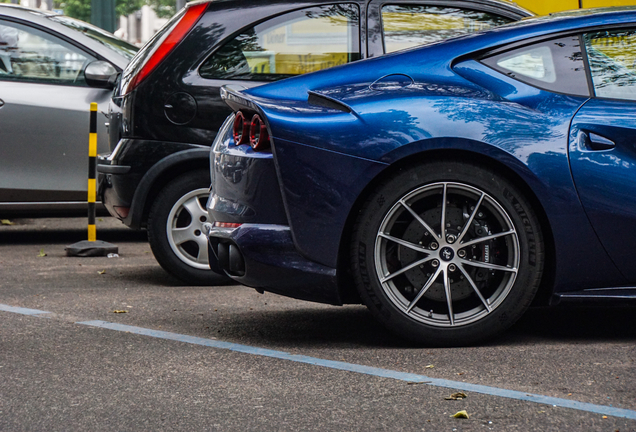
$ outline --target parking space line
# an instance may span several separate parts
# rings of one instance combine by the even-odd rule
[[[488,386],[435,378],[422,375],[338,361],[330,360],[239,344],[140,327],[97,320],[90,321],[76,322],[76,324],[152,337],[167,340],[227,350],[252,355],[256,355],[307,364],[339,370],[414,383],[420,383],[432,386],[454,389],[517,400],[549,405],[605,415],[636,420],[636,411],[632,410],[588,403]],[[0,311],[36,316],[51,313],[44,311],[10,306],[0,304]]]
[[[35,315],[50,314],[50,312],[33,309],[24,308],[11,306],[2,304],[0,304],[0,311],[4,311],[9,312],[25,315],[29,315],[33,316]]]
[[[331,360],[322,359],[308,356],[292,354],[286,352],[267,349],[210,339],[108,322],[96,320],[76,323],[78,324],[147,336],[198,345],[223,349],[253,355],[257,355],[319,366],[339,370],[416,383],[421,383],[433,386],[455,389],[518,400],[544,404],[594,413],[636,420],[636,411],[581,402],[565,399],[504,389],[481,385],[443,379],[432,378],[427,376]]]

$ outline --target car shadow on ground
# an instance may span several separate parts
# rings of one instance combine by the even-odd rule
[[[298,308],[293,310],[259,311],[242,311],[217,322],[206,324],[207,336],[227,340],[236,340],[243,344],[266,345],[272,347],[291,347],[312,348],[340,346],[357,346],[383,348],[410,348],[427,347],[401,339],[383,327],[364,307],[348,306],[323,309]],[[636,307],[631,306],[610,308],[564,306],[556,308],[531,309],[511,328],[503,334],[479,345],[493,347],[548,343],[583,343],[590,344],[623,342],[636,343]],[[180,323],[188,328],[191,323]]]
[[[87,239],[87,228],[83,229],[67,229],[51,231],[16,230],[0,232],[0,242],[7,244],[70,244]],[[97,239],[104,241],[116,243],[123,242],[132,242],[147,241],[147,236],[145,231],[137,231],[126,228],[120,229],[110,229],[97,232]]]
[[[510,342],[516,342],[529,339],[529,340],[542,339],[548,341],[571,342],[584,341],[589,343],[600,342],[636,342],[636,302],[611,305],[610,303],[594,304],[564,304],[550,308],[533,308],[527,311],[524,315],[506,334],[506,339]]]
[[[45,218],[41,219],[5,219],[10,225],[0,224],[0,243],[5,244],[70,244],[87,239],[88,223],[87,218]],[[147,242],[147,232],[140,230],[132,230],[113,218],[98,218],[96,223],[97,233],[97,239],[109,242]]]
[[[334,307],[333,310],[327,309],[316,310],[305,309],[265,312],[240,313],[228,320],[217,330],[210,331],[210,335],[224,339],[227,337],[240,339],[243,343],[264,344],[275,346],[291,346],[312,347],[337,344],[381,347],[390,348],[402,348],[423,346],[406,341],[395,336],[374,319],[364,307]],[[487,346],[503,346],[548,343],[576,342],[591,344],[613,342],[636,342],[636,306],[613,307],[567,306],[551,308],[531,309],[511,328],[503,334],[480,345]]]
[[[270,347],[285,347],[312,348],[340,346],[355,346],[401,348],[409,347],[410,343],[394,336],[372,317],[365,307],[354,307],[318,309],[300,308],[295,310],[242,312],[218,327],[221,331],[211,335],[225,340],[229,337],[248,344],[259,345],[265,344]]]

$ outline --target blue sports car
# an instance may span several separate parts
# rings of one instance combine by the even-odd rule
[[[224,87],[221,94],[234,113],[225,121],[211,153],[212,191],[207,208],[217,223],[207,226],[210,247],[218,259],[218,270],[244,285],[301,299],[336,304],[363,302],[378,320],[402,337],[432,345],[471,345],[499,333],[515,322],[531,304],[554,304],[562,300],[636,299],[636,50],[636,7],[573,12],[533,19],[248,90]]]

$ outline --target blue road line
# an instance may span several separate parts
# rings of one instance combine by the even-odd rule
[[[302,363],[379,377],[388,378],[409,382],[425,384],[438,387],[457,389],[483,394],[568,408],[599,414],[636,420],[636,411],[581,402],[559,398],[504,389],[493,387],[450,380],[433,378],[422,375],[391,370],[318,358],[238,344],[168,332],[148,329],[134,326],[119,324],[96,320],[76,323],[78,324],[108,329],[192,344],[223,349],[253,355],[257,355]]]
[[[19,307],[15,307],[7,305],[0,304],[0,311],[4,311],[9,312],[25,315],[35,315],[50,314],[50,312],[33,309],[23,308]]]
[[[552,397],[481,385],[443,379],[433,378],[424,375],[402,372],[386,369],[312,357],[216,340],[145,328],[108,322],[99,320],[76,322],[76,324],[147,336],[162,339],[227,350],[251,355],[255,355],[291,361],[345,371],[408,382],[417,383],[438,387],[448,388],[530,402],[549,405],[605,415],[636,420],[636,411]],[[38,315],[50,313],[42,311],[9,306],[0,304],[0,311],[12,312],[27,315]]]

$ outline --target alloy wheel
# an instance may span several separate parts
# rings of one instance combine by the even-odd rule
[[[168,216],[166,229],[169,245],[177,257],[186,264],[197,269],[209,270],[207,238],[203,233],[203,224],[211,220],[205,208],[206,201],[209,195],[209,189],[201,188],[189,192],[179,199],[172,208]]]
[[[457,182],[437,182],[420,187],[407,193],[394,203],[385,216],[377,233],[374,252],[375,270],[383,291],[394,305],[404,314],[415,321],[437,327],[457,327],[475,322],[485,317],[502,304],[514,285],[520,262],[519,236],[507,212],[492,196],[474,186]]]

